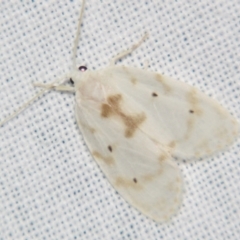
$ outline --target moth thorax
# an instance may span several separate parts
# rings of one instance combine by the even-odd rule
[[[89,79],[88,77],[86,81],[84,78],[84,82],[83,82],[78,86],[78,90],[82,99],[86,99],[101,103],[105,101],[106,97],[106,88],[104,84],[103,84],[99,81],[95,79],[90,77]]]

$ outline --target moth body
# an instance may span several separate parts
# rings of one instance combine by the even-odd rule
[[[174,160],[174,156],[186,159],[190,159],[208,156],[225,148],[233,142],[238,133],[238,125],[234,117],[217,102],[190,85],[153,72],[126,66],[111,66],[101,70],[81,72],[73,77],[75,83],[76,101],[75,111],[77,122],[92,155],[110,182],[123,198],[142,213],[158,222],[168,221],[178,210],[182,202],[183,186],[183,181],[181,173]]]

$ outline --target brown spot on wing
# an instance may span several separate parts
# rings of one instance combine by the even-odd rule
[[[168,145],[171,149],[175,148],[176,144],[176,142],[175,141],[171,141]]]
[[[162,153],[164,154],[161,154],[159,158],[159,162],[162,163],[168,158],[168,154],[166,153]]]
[[[96,131],[96,129],[92,127],[89,127],[89,130],[93,135]]]
[[[139,114],[135,116],[133,116],[121,115],[122,118],[126,127],[125,132],[125,136],[128,138],[132,137],[134,133],[140,124],[144,121],[146,117],[145,118],[145,114]]]
[[[108,149],[111,153],[112,152],[112,148],[109,144]]]
[[[132,84],[135,85],[137,83],[137,79],[133,77],[131,79]]]
[[[141,184],[137,184],[133,181],[129,179],[121,177],[117,177],[115,183],[117,186],[127,188],[134,188],[135,190],[139,190],[143,189],[143,186]]]
[[[139,114],[131,115],[124,113],[122,109],[121,110],[120,101],[122,100],[122,96],[119,94],[115,94],[117,95],[110,95],[107,99],[107,103],[102,104],[101,115],[102,117],[107,118],[113,115],[120,117],[120,118],[126,127],[124,136],[128,138],[132,137],[135,132],[141,123],[143,123],[146,118],[145,114],[143,113]]]
[[[158,169],[157,168],[154,172],[146,174],[140,177],[138,177],[138,179],[140,178],[140,181],[137,180],[137,178],[134,178],[131,180],[127,178],[119,177],[118,176],[115,182],[118,186],[127,187],[129,187],[138,189],[142,189],[143,187],[143,185],[138,183],[144,183],[142,184],[153,181],[156,177],[158,177],[163,173],[164,169],[162,167]],[[139,184],[136,184],[137,183]],[[137,185],[137,188],[136,187]]]
[[[187,93],[186,98],[189,103],[190,107],[189,113],[191,113],[191,115],[189,115],[187,122],[187,129],[185,134],[184,139],[187,140],[190,138],[192,132],[197,119],[199,117],[203,114],[203,111],[199,105],[199,99],[197,95],[197,91],[196,89],[192,87],[190,91]]]
[[[103,117],[107,117],[111,114],[112,110],[110,106],[107,104],[102,104],[101,115]]]
[[[157,93],[153,92],[152,95],[153,97],[157,97],[159,95]]]
[[[162,174],[163,170],[163,168],[161,168],[157,169],[155,172],[147,174],[146,174],[142,177],[145,182],[149,182],[153,181],[156,177],[158,177]]]
[[[196,96],[197,93],[195,88],[191,88],[191,89],[187,94],[188,101],[193,105],[196,105],[198,102],[198,100]]]
[[[81,122],[80,123],[83,127],[84,128],[91,132],[93,135],[96,131],[96,129],[88,125]]]
[[[155,178],[160,176],[160,174],[161,176],[164,170],[165,169],[161,166],[160,168],[156,169],[157,170],[151,173],[146,174],[141,177],[144,182],[150,182],[154,180]]]
[[[199,116],[201,116],[203,112],[199,105],[199,100],[197,96],[197,90],[194,88],[192,88],[187,94],[187,100],[189,103],[191,107],[192,108],[188,111],[191,113],[194,113]]]
[[[97,151],[93,151],[92,155],[97,158],[102,160],[105,164],[109,165],[113,165],[115,163],[113,157],[109,156],[111,157],[106,157],[102,155],[102,154]]]
[[[121,110],[120,109],[119,103],[122,98],[123,97],[119,94],[115,94],[117,95],[112,95],[107,98],[107,105],[106,103],[102,104],[102,108],[101,115],[103,117],[108,117],[112,114],[117,113]]]
[[[117,95],[112,95],[108,97],[108,102],[109,104],[114,106],[116,108],[120,107],[119,106],[119,102],[122,98],[123,97],[119,94],[115,94]]]
[[[161,74],[156,74],[155,77],[156,80],[161,83],[162,86],[165,92],[165,93],[169,93],[172,89],[171,88],[166,82],[163,77],[164,76],[159,75]]]

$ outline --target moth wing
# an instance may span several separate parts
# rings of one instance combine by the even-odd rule
[[[111,184],[125,200],[142,213],[157,222],[163,222],[167,221],[176,213],[180,206],[182,200],[183,184],[182,176],[178,167],[171,161],[168,153],[160,148],[163,148],[153,141],[140,131],[135,132],[134,137],[128,138],[124,137],[123,124],[116,118],[101,118],[101,111],[90,101],[82,101],[80,105],[76,104],[76,119],[89,149],[92,155]]]
[[[235,140],[239,132],[239,125],[235,118],[224,108],[216,101],[189,84],[152,72],[125,66],[115,66],[105,71],[106,78],[111,78],[111,82],[116,82],[118,88],[126,97],[129,96],[135,100],[136,105],[150,117],[146,124],[142,128],[143,131],[147,131],[149,135],[158,140],[163,146],[168,147],[170,152],[175,156],[183,158],[197,158],[211,155],[226,148]]]

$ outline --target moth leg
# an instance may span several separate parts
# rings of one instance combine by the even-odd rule
[[[71,86],[61,85],[58,86],[54,88],[56,91],[64,91],[71,92],[75,92],[75,88]]]
[[[116,62],[122,58],[130,54],[131,53],[143,43],[148,37],[148,33],[145,33],[143,37],[141,38],[139,42],[135,44],[128,50],[123,51],[121,52],[110,61],[110,65],[115,65]]]
[[[48,84],[41,83],[37,82],[36,82],[32,84],[36,87],[38,87],[45,88],[50,90],[52,89],[58,91],[64,91],[71,92],[75,92],[75,88],[71,86],[64,85]]]

